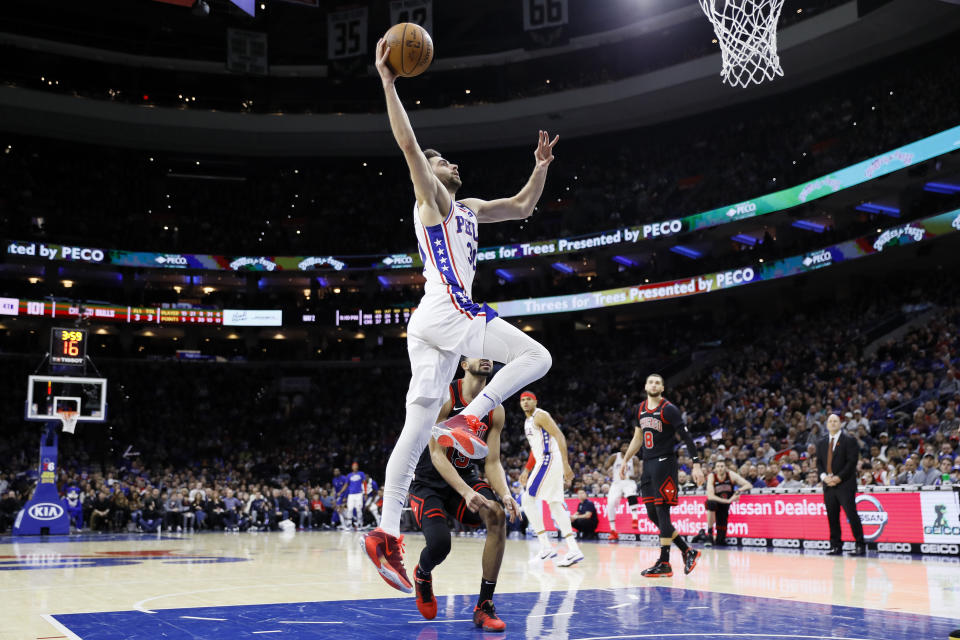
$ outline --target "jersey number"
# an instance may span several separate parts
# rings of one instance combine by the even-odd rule
[[[459,451],[454,448],[451,448],[448,455],[450,460],[455,467],[462,469],[467,467],[470,463],[470,459],[462,455]]]
[[[654,441],[653,434],[650,430],[643,433],[644,441],[644,447],[651,450],[654,446]]]
[[[476,270],[477,249],[473,247],[471,243],[467,241],[466,246],[468,253],[468,262],[472,269]]]

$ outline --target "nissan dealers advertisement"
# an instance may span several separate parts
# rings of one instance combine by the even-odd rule
[[[960,510],[956,491],[915,491],[891,493],[861,493],[856,499],[866,541],[876,544],[879,551],[954,554],[960,553]],[[731,506],[728,533],[729,544],[760,547],[826,548],[829,533],[822,493],[801,494],[751,494],[743,496]],[[705,496],[681,496],[679,505],[671,510],[673,525],[684,535],[693,535],[706,526]],[[657,531],[641,506],[638,530],[633,529],[625,498],[617,509],[616,526],[622,538],[629,538],[623,534],[656,535]],[[600,521],[598,533],[609,532],[606,498],[590,498],[596,507]],[[841,515],[843,541],[852,541],[853,537],[845,518]],[[577,511],[578,499],[567,499],[567,507],[572,514]],[[544,523],[552,523],[549,511],[545,506]]]

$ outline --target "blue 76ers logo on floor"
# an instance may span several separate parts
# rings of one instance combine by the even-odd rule
[[[79,555],[65,554],[47,551],[14,555],[0,555],[0,570],[31,570],[100,567],[138,564],[145,561],[159,561],[165,564],[200,564],[225,563],[247,561],[247,558],[194,555],[179,555],[170,550],[146,550],[144,551],[113,551]]]

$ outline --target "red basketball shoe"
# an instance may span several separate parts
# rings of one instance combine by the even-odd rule
[[[416,604],[418,609],[424,618],[428,620],[435,619],[437,612],[437,602],[434,596],[432,588],[432,578],[423,579],[418,576],[419,565],[414,570],[414,582],[416,594]]]
[[[488,451],[487,445],[479,435],[483,426],[480,420],[476,416],[459,414],[448,419],[432,427],[432,434],[441,447],[452,447],[468,458],[475,459],[486,458]]]
[[[492,600],[487,600],[476,606],[474,610],[473,621],[476,627],[481,627],[484,631],[503,632],[506,628],[506,624],[497,615]]]
[[[395,537],[387,533],[379,527],[363,535],[361,542],[366,553],[374,564],[383,579],[391,586],[406,593],[413,593],[413,587],[406,573],[403,563],[403,536]]]
[[[609,535],[609,541],[617,541],[619,540],[619,536],[617,531],[612,529]]]

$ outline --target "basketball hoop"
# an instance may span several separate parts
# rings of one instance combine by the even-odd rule
[[[753,83],[757,84],[783,75],[777,50],[777,26],[784,0],[699,0],[701,6],[713,26],[721,49],[722,59],[721,75],[724,82],[732,86],[746,87]]]
[[[78,411],[66,409],[61,409],[56,412],[57,417],[62,421],[62,432],[73,434],[79,417]]]

